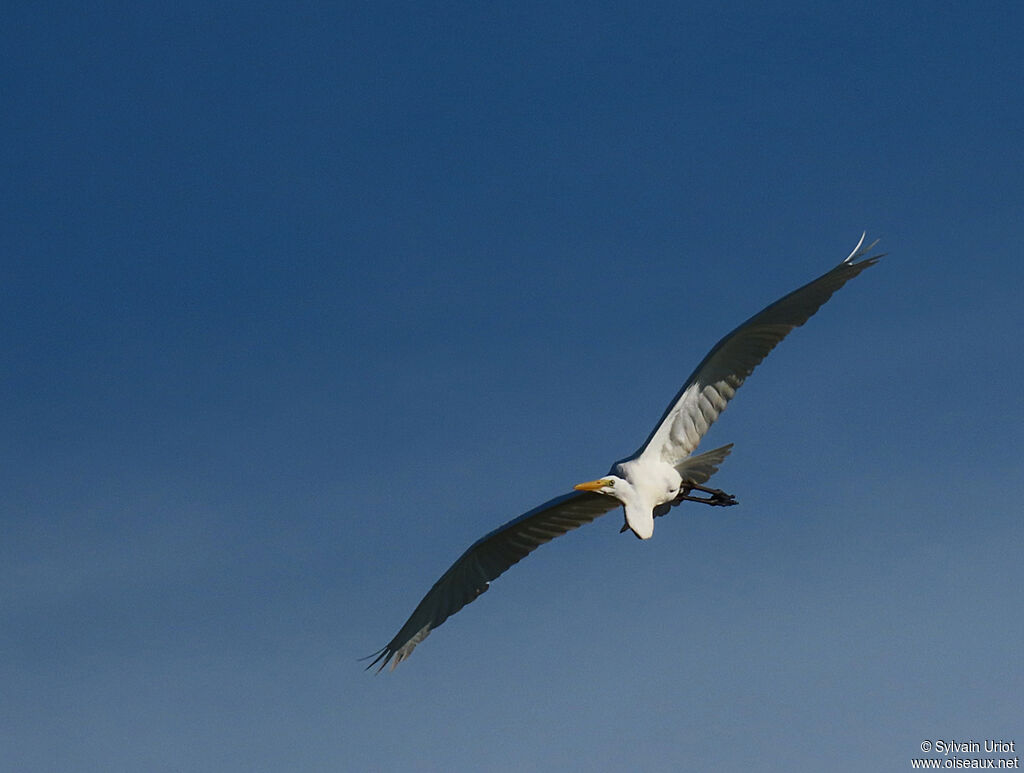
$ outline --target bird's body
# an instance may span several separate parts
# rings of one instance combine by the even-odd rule
[[[751,372],[792,329],[803,324],[845,283],[876,262],[881,256],[865,257],[874,244],[864,247],[864,235],[849,257],[830,271],[771,304],[720,340],[694,370],[637,453],[614,464],[609,473],[600,479],[576,485],[575,491],[551,500],[496,529],[473,544],[433,586],[395,637],[376,655],[371,665],[394,666],[409,656],[414,647],[446,619],[488,589],[490,582],[541,544],[589,522],[620,505],[624,508],[626,527],[642,540],[652,537],[655,519],[685,500],[720,506],[736,504],[735,499],[721,491],[703,486],[730,452],[730,445],[694,456],[698,443]],[[692,495],[693,491],[709,494],[706,498]]]
[[[655,509],[671,502],[679,495],[684,484],[681,473],[669,463],[659,460],[636,458],[617,463],[607,477],[589,483],[577,484],[576,490],[591,490],[611,496],[623,503],[626,525],[641,539],[649,539],[653,534]]]

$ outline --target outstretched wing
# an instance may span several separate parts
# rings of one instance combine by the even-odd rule
[[[390,662],[392,669],[409,656],[416,646],[447,619],[487,590],[489,583],[539,546],[599,517],[621,505],[616,498],[582,490],[555,498],[496,529],[473,544],[441,577],[426,595],[394,638],[381,650],[374,654],[368,669],[380,662],[379,672]]]
[[[792,330],[805,322],[844,284],[878,261],[883,255],[865,257],[878,241],[864,247],[865,234],[849,257],[829,272],[783,297],[746,321],[719,341],[698,366],[664,413],[661,420],[635,456],[658,458],[675,466],[695,450],[700,440],[744,381],[775,346]]]

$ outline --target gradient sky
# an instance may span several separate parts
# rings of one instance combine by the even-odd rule
[[[177,3],[15,3],[0,29],[0,196],[0,487],[0,768],[17,771],[648,770],[905,770],[924,739],[1024,739],[1023,366],[1024,118],[1021,3],[723,3],[343,4]],[[739,497],[735,509],[681,508],[661,520],[648,543],[620,534],[618,512],[540,549],[432,635],[396,672],[371,676],[356,659],[386,644],[437,577],[474,539],[633,451],[706,349],[741,320],[845,258],[864,229],[890,253],[783,343],[745,385],[701,448],[737,443],[714,483]]]

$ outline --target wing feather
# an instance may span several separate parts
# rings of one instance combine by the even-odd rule
[[[840,264],[820,277],[779,299],[743,323],[719,341],[697,367],[668,407],[659,422],[636,455],[656,457],[675,466],[695,450],[703,436],[754,369],[790,331],[803,324],[844,284],[878,261],[883,255],[865,257],[877,241],[865,247],[863,235],[855,250]]]
[[[429,591],[397,634],[384,648],[370,656],[374,659],[367,668],[371,668],[379,663],[378,672],[390,663],[392,669],[409,656],[415,647],[434,629],[488,589],[489,583],[542,544],[590,522],[621,505],[617,499],[592,492],[572,492],[551,500],[496,529],[473,544],[441,577]]]

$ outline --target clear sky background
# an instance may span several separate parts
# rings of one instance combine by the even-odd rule
[[[1019,3],[698,3],[203,3],[167,4],[19,3],[5,11],[0,43],[0,261],[0,767],[11,771],[547,770],[905,770],[924,739],[1024,739],[1023,475],[1024,7]],[[682,507],[660,520],[650,542],[619,534],[618,512],[540,549],[433,634],[393,673],[370,675],[356,659],[386,644],[441,572],[477,537],[633,451],[707,348],[748,315],[845,258],[864,229],[890,253],[783,343],[747,383],[701,446],[737,445],[714,482],[741,500],[733,509]]]

